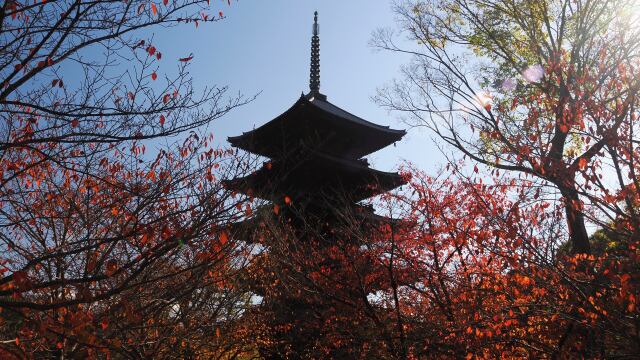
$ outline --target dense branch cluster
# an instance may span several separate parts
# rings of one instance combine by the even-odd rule
[[[407,165],[402,176],[409,182],[402,189],[356,207],[342,208],[347,201],[333,201],[332,223],[306,215],[304,207],[286,196],[279,205],[232,192],[220,180],[242,177],[257,169],[259,160],[216,145],[206,126],[252,99],[228,95],[226,86],[195,90],[187,71],[192,55],[176,61],[177,75],[159,77],[159,63],[166,62],[148,30],[185,23],[214,22],[223,18],[207,0],[119,1],[76,0],[4,1],[0,11],[0,358],[214,358],[218,359],[347,358],[408,359],[445,358],[634,358],[640,353],[640,268],[640,191],[637,110],[640,35],[634,1],[534,0],[409,0],[396,2],[399,31],[409,42],[398,39],[392,31],[381,30],[374,35],[374,46],[413,56],[400,79],[378,93],[377,102],[406,116],[408,124],[430,128],[442,141],[451,161],[434,177]],[[379,215],[366,218],[352,209],[373,206]],[[252,234],[237,224],[253,223]]]

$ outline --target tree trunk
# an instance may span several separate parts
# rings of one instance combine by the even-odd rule
[[[566,219],[569,231],[571,246],[571,250],[572,254],[590,254],[590,249],[589,237],[585,225],[585,218],[582,209],[583,205],[575,188],[560,187],[560,191],[565,200],[565,207]]]

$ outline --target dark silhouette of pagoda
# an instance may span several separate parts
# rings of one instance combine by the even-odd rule
[[[332,211],[325,206],[335,207],[336,194],[340,194],[340,202],[349,201],[357,208],[357,202],[388,191],[405,183],[399,174],[379,171],[371,168],[364,156],[383,148],[401,139],[405,135],[405,130],[395,130],[366,121],[330,103],[320,90],[319,26],[316,11],[313,28],[310,74],[310,93],[301,96],[287,111],[259,128],[227,139],[233,146],[271,159],[263,167],[247,177],[233,179],[227,182],[228,187],[246,194],[271,201],[285,211],[288,203],[295,203],[298,210],[304,210],[319,214]]]
[[[402,185],[406,182],[399,174],[372,169],[364,157],[401,139],[405,135],[405,130],[395,130],[366,121],[330,103],[320,89],[319,27],[316,12],[314,17],[310,73],[310,92],[303,95],[284,113],[262,126],[227,140],[234,146],[270,159],[261,168],[247,176],[226,181],[227,187],[250,196],[272,201],[277,214],[287,225],[298,229],[296,237],[300,241],[321,235],[327,242],[331,242],[331,230],[339,220],[336,215],[338,208],[342,214],[346,208],[362,224],[387,220],[374,214],[373,208],[360,205],[360,201],[384,193]],[[265,299],[262,305],[272,310],[274,329],[277,324],[297,323],[314,314],[314,304],[299,298],[283,296]],[[305,333],[304,326],[295,327],[287,332],[279,335],[282,343],[297,342],[291,346],[298,357],[312,341],[312,337],[322,335]],[[258,228],[262,221],[257,210],[255,215],[236,227],[235,236],[251,242],[256,241],[261,232]],[[283,358],[281,349],[260,351],[263,357],[269,359]],[[317,224],[313,234],[309,234],[309,224]],[[269,205],[268,214],[274,216]]]

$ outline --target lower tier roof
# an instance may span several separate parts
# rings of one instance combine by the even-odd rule
[[[268,239],[270,230],[281,221],[291,225],[291,218],[298,218],[302,215],[304,225],[311,225],[311,229],[318,229],[322,227],[320,223],[327,222],[327,226],[332,229],[344,227],[348,227],[352,231],[358,231],[358,229],[365,229],[370,230],[372,226],[395,225],[401,221],[376,214],[371,206],[364,206],[356,204],[352,204],[338,212],[339,214],[331,213],[332,209],[326,209],[322,211],[318,209],[299,209],[295,204],[291,208],[286,207],[279,210],[277,214],[273,211],[273,205],[264,205],[260,207],[253,212],[253,216],[231,225],[231,231],[234,238],[249,243],[262,243]],[[307,229],[310,227],[304,226],[298,226]],[[307,223],[310,218],[312,223]],[[280,225],[276,227],[280,230]]]
[[[278,203],[282,202],[285,196],[295,201],[310,201],[314,198],[343,198],[348,201],[357,202],[393,189],[406,183],[402,176],[396,173],[384,172],[369,168],[364,160],[344,159],[320,152],[308,152],[295,160],[268,162],[260,169],[248,176],[224,181],[226,187],[253,196],[274,201]]]

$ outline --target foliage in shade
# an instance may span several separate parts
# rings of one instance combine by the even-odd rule
[[[275,161],[265,162],[234,150],[214,147],[205,126],[252,99],[229,96],[223,86],[194,91],[188,72],[194,54],[169,60],[141,30],[177,25],[212,23],[224,18],[216,3],[195,0],[129,1],[10,1],[0,7],[0,358],[209,358],[224,359],[297,358],[427,359],[434,358],[636,358],[640,352],[640,215],[638,80],[640,34],[633,0],[473,0],[402,0],[395,4],[399,30],[411,40],[408,48],[399,47],[392,32],[378,31],[373,45],[413,56],[402,77],[378,93],[379,104],[403,113],[410,124],[429,128],[444,144],[451,161],[432,176],[408,165],[384,188],[368,184],[361,194],[380,194],[379,198],[354,203],[354,193],[334,185],[331,197],[304,198],[292,193],[279,193],[268,201],[237,193],[223,180],[291,169]],[[342,160],[343,169],[371,170],[361,157],[400,138],[404,132],[388,130],[373,148],[356,143],[374,136],[344,137],[323,150],[350,149],[352,158]],[[335,107],[318,92],[296,105],[316,117],[307,123],[336,124],[342,115],[376,133],[382,131]],[[161,64],[178,67],[175,77],[161,72]],[[87,57],[97,47],[105,56]],[[69,67],[81,75],[67,79]],[[599,229],[589,236],[587,226]]]

